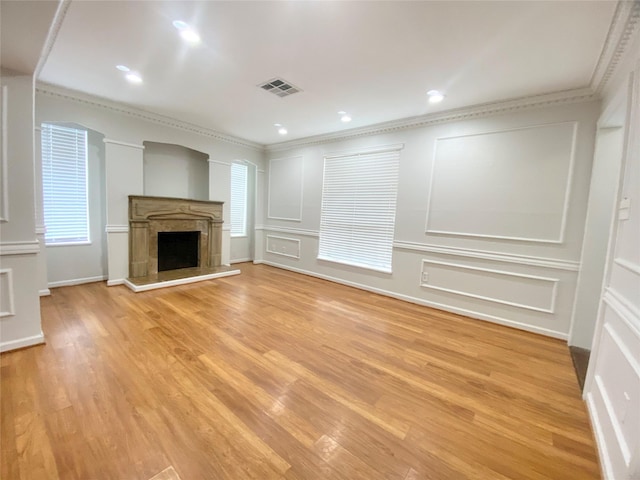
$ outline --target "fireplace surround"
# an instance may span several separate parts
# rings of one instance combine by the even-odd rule
[[[192,276],[200,275],[204,270],[210,270],[221,265],[222,222],[223,202],[194,200],[177,198],[146,196],[129,196],[129,281],[157,276],[158,272],[158,233],[163,232],[199,232],[197,267],[192,269]]]

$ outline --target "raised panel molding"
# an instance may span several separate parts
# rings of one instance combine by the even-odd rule
[[[302,220],[304,169],[304,156],[294,156],[292,157],[269,159],[268,191],[267,206],[267,218],[277,220],[284,220],[301,222]],[[282,177],[283,173],[275,167],[278,163],[289,162],[284,171],[289,177]],[[276,199],[275,195],[283,192],[293,192],[293,195],[283,199]],[[293,209],[289,214],[275,209],[280,208],[284,205]],[[293,190],[297,184],[299,187],[299,194]],[[297,210],[294,215],[293,210]]]
[[[560,122],[509,129],[437,138],[434,150],[427,203],[426,233],[443,235],[555,244],[561,244],[564,240],[574,167],[577,122]],[[513,156],[525,151],[544,156],[549,154],[543,150],[553,140],[554,146],[553,156],[545,165],[525,159],[518,162],[512,161]],[[494,178],[497,162],[509,167],[510,176],[501,180]],[[548,178],[558,179],[559,184],[555,190],[547,190],[543,196],[537,186],[542,182],[549,187]],[[513,191],[493,187],[494,180],[523,192],[517,197]],[[511,204],[519,201],[518,218],[525,221],[515,222]],[[460,151],[475,151],[477,156],[470,164],[467,156],[461,156]],[[447,186],[454,183],[465,186],[463,190],[453,191]],[[488,202],[485,208],[478,204],[478,197]],[[556,230],[544,231],[547,227],[557,222]],[[544,198],[551,203],[542,207],[539,200]],[[492,152],[492,156],[483,158],[481,152]],[[477,142],[489,143],[478,149]],[[534,171],[541,179],[530,178]],[[478,189],[478,195],[473,195],[474,188]],[[472,220],[477,226],[468,227]],[[515,224],[521,231],[512,230]],[[528,148],[518,150],[524,144]],[[534,150],[540,145],[540,153]],[[500,157],[499,152],[509,156]],[[526,225],[529,231],[522,231]],[[528,191],[524,185],[530,185]]]
[[[266,235],[266,252],[269,253],[282,256],[298,259],[300,258],[300,246],[301,242],[300,239],[271,235]]]
[[[291,227],[269,226],[260,226],[260,228],[256,227],[257,230],[263,230],[284,233],[294,234],[298,235],[314,237],[319,238],[319,231],[315,230],[302,229],[298,228]]]
[[[0,223],[4,223],[9,221],[8,206],[8,147],[7,143],[8,137],[7,133],[8,125],[7,119],[8,111],[8,90],[7,85],[3,85],[0,89],[0,187],[2,191],[0,193]]]
[[[8,268],[0,269],[0,318],[15,315],[15,301],[14,297],[13,274],[12,269]]]
[[[422,275],[420,286],[426,288],[519,308],[551,314],[555,313],[555,308],[559,279],[536,276],[486,268],[474,267],[453,263],[422,259]],[[429,269],[428,265],[435,265],[441,269],[458,270],[458,274],[447,283],[446,275],[439,275],[444,281],[443,286],[432,283],[434,275],[434,268]],[[480,271],[483,278],[479,283],[476,279],[466,285],[477,290],[458,288],[453,288],[451,284],[461,285],[465,283],[461,275],[466,275],[459,270],[470,272],[469,276],[478,275]],[[493,278],[496,293],[491,295],[481,290],[489,288],[491,278]],[[540,304],[530,303],[525,303],[524,297],[530,296],[532,300],[535,295],[539,296]],[[523,297],[509,299],[508,295],[499,296],[498,293],[506,293],[511,289],[511,297]],[[515,290],[515,285],[519,285],[520,291]],[[542,289],[545,284],[549,287]]]

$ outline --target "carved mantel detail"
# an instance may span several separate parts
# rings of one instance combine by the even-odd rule
[[[200,238],[198,268],[221,266],[222,223],[223,202],[194,200],[177,198],[142,196],[129,196],[129,278],[144,277],[158,273],[158,232],[200,231]]]

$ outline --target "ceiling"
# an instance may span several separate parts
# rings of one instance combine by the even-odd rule
[[[615,1],[452,1],[434,2],[368,1],[71,1],[40,77],[41,81],[116,101],[262,144],[269,144],[483,103],[590,86],[616,7]],[[35,31],[41,34],[49,14],[43,13],[43,21],[32,22],[32,13],[11,21],[11,45],[6,48],[4,31],[2,55],[18,70],[25,67],[19,61]],[[282,99],[256,86],[279,76],[303,90]],[[201,42],[196,47],[184,42],[172,24],[175,19],[187,22],[200,34]],[[142,74],[143,84],[129,84],[115,66],[121,63]],[[426,91],[440,89],[447,96],[440,104],[428,104]],[[3,30],[5,26],[5,4],[44,4],[47,13],[56,2],[2,2]],[[337,111],[348,111],[353,121],[342,123]],[[288,128],[286,138],[278,134],[275,122]]]

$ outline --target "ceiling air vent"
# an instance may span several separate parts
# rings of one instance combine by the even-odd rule
[[[286,81],[280,78],[274,78],[258,85],[262,89],[272,93],[280,97],[285,97],[301,91],[301,89]]]

